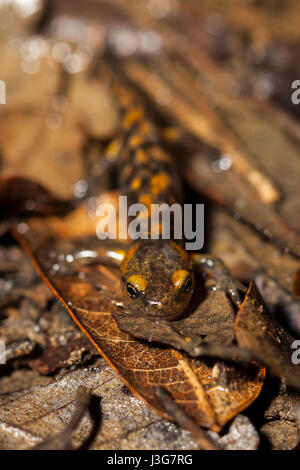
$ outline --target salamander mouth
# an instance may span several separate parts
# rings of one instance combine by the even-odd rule
[[[179,318],[183,315],[183,311],[177,311],[172,310],[172,312],[167,312],[156,310],[150,310],[152,311],[147,311],[145,312],[145,316],[147,316],[153,319],[157,318],[157,319],[161,320],[165,320],[170,321],[175,320]]]

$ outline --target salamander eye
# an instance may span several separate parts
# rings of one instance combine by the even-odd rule
[[[184,282],[181,289],[184,293],[188,293],[192,290],[193,286],[193,283],[191,277],[188,277]]]
[[[126,288],[127,294],[132,298],[137,298],[140,294],[144,293],[147,286],[147,280],[141,275],[137,274],[133,274],[127,279]]]
[[[139,295],[140,294],[138,290],[133,284],[129,283],[127,283],[126,288],[128,295],[133,298],[137,298]]]
[[[177,289],[184,293],[188,293],[192,291],[193,287],[193,280],[191,274],[186,270],[181,269],[174,271],[172,275],[172,282]]]

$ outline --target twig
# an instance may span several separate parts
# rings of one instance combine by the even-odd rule
[[[49,439],[34,447],[33,450],[68,450],[72,449],[71,441],[72,437],[72,433],[76,428],[81,420],[90,402],[91,394],[90,390],[83,386],[79,386],[76,396],[75,401],[75,409],[71,418],[69,422],[65,427],[62,432],[52,438]]]
[[[24,340],[24,341],[16,343],[9,345],[6,349],[5,357],[6,361],[7,361],[21,357],[28,354],[32,352],[36,345],[37,344],[29,340]]]
[[[227,346],[215,344],[205,344],[194,347],[194,351],[193,356],[196,357],[204,356],[217,358],[221,360],[228,360],[238,362],[249,362],[255,359],[254,355],[250,350],[242,348],[238,346],[234,345]]]
[[[155,390],[156,396],[166,412],[168,414],[173,417],[176,422],[185,429],[190,432],[195,439],[198,443],[200,448],[204,450],[221,450],[221,449],[204,430],[195,423],[185,412],[173,399],[171,395],[162,387],[156,387]]]

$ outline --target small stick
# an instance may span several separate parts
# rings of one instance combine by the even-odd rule
[[[255,359],[251,351],[247,349],[241,348],[238,346],[233,345],[229,346],[220,345],[216,344],[201,344],[203,345],[196,346],[193,351],[193,357],[198,357],[202,356],[213,357],[217,358],[221,360],[228,360],[238,362],[249,362]]]
[[[24,341],[16,343],[10,345],[6,348],[5,357],[6,361],[12,360],[16,358],[21,357],[28,354],[33,351],[33,350],[35,346],[37,344],[29,340],[24,340]]]
[[[75,409],[71,418],[69,422],[61,432],[57,435],[39,444],[32,449],[35,450],[68,450],[72,449],[71,441],[72,437],[72,433],[76,428],[80,422],[90,402],[91,395],[91,391],[84,386],[79,386],[76,396],[75,401]]]
[[[201,450],[221,450],[221,447],[218,446],[207,433],[207,432],[196,424],[174,400],[170,394],[164,388],[160,387],[156,387],[155,390],[156,395],[159,401],[168,415],[172,416],[177,423],[185,429],[190,432],[198,443]]]

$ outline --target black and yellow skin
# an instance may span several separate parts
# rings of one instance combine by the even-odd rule
[[[172,320],[181,316],[186,309],[192,296],[195,284],[194,269],[204,269],[217,278],[219,287],[228,293],[236,304],[240,303],[239,295],[234,283],[222,262],[206,255],[196,254],[190,255],[183,248],[183,240],[163,240],[161,236],[161,227],[156,227],[160,239],[143,239],[133,243],[124,258],[121,265],[121,281],[125,307],[127,311],[136,316],[146,316],[150,318]],[[149,218],[151,214],[151,204],[158,204],[167,203],[170,207],[173,203],[182,201],[182,189],[180,179],[173,159],[165,152],[160,144],[157,130],[154,125],[147,117],[143,108],[138,102],[133,94],[121,85],[112,86],[114,94],[118,100],[121,116],[121,131],[117,143],[113,142],[108,150],[110,154],[117,153],[118,181],[120,194],[128,196],[128,204],[141,203],[147,207]]]
[[[190,301],[194,288],[195,283],[192,264],[190,259],[179,245],[173,241],[165,240],[144,240],[134,244],[132,248],[127,253],[121,265],[121,277],[122,287],[126,309],[134,314],[169,320],[177,318],[185,311]]]
[[[161,236],[161,227],[152,228],[159,233],[159,239],[143,239],[135,242],[127,253],[121,265],[121,280],[125,306],[132,314],[165,319],[169,320],[177,318],[188,307],[195,284],[192,262],[185,250],[181,247],[182,241],[163,240]],[[133,95],[128,93],[124,86],[114,86],[114,92],[118,99],[121,113],[121,141],[118,151],[118,174],[120,194],[128,196],[128,204],[139,203],[144,204],[147,209],[147,217],[151,218],[151,205],[165,203],[170,206],[176,202],[181,202],[182,196],[181,182],[173,160],[161,147],[156,129],[146,116],[144,110],[137,102]]]
[[[116,243],[110,244],[111,240],[99,241],[96,249],[85,249],[73,255],[77,263],[94,262],[120,264],[120,273],[126,318],[132,318],[130,329],[126,329],[128,325],[121,325],[126,331],[139,337],[138,319],[144,318],[149,328],[149,338],[153,336],[151,329],[154,321],[170,321],[178,319],[186,311],[192,297],[195,285],[194,271],[204,271],[215,278],[217,287],[223,290],[238,307],[241,302],[236,283],[222,262],[206,254],[188,252],[184,250],[184,240],[175,240],[174,231],[171,226],[169,239],[163,239],[161,226],[154,227],[150,222],[151,214],[151,205],[165,203],[169,206],[182,202],[182,190],[181,183],[174,160],[164,150],[160,143],[158,130],[148,118],[135,96],[127,87],[119,84],[111,86],[120,108],[121,122],[119,135],[108,147],[105,155],[108,162],[112,162],[117,170],[117,182],[119,195],[127,196],[128,208],[131,204],[142,203],[147,209],[146,214],[140,213],[139,217],[148,217],[148,226],[158,234],[157,239],[150,239],[150,233],[144,233],[145,237],[132,242],[126,253],[124,249],[124,242],[116,247]],[[142,338],[147,339],[145,335],[143,332]]]

